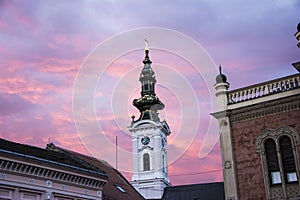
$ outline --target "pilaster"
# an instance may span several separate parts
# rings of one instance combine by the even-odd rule
[[[238,194],[236,174],[234,155],[233,148],[231,132],[230,119],[229,121],[228,99],[227,92],[228,94],[229,83],[226,82],[226,76],[222,74],[220,68],[220,73],[216,79],[217,83],[215,84],[217,103],[218,101],[218,111],[211,114],[218,120],[220,135],[220,143],[222,155],[223,174],[224,180],[224,185],[226,200],[238,200]]]

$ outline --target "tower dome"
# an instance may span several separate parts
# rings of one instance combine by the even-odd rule
[[[219,66],[219,73],[216,78],[216,83],[226,83],[227,82],[227,78],[223,73],[222,75],[221,66]]]

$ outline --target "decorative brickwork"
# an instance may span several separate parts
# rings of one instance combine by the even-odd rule
[[[255,141],[259,134],[268,129],[276,129],[282,126],[288,126],[294,128],[299,135],[300,131],[300,110],[298,106],[293,106],[299,104],[299,94],[297,97],[282,99],[279,101],[266,102],[261,104],[238,109],[230,112],[231,130],[234,155],[235,159],[236,171],[239,199],[255,200],[260,199],[266,199],[267,196],[264,181],[264,176],[261,156],[256,152],[255,145],[256,147]],[[282,189],[278,188],[272,188],[273,198],[277,198],[282,195]],[[295,194],[293,187],[288,190],[288,194]],[[300,153],[300,147],[299,144],[296,148],[299,156]],[[296,162],[299,162],[299,157],[298,158]],[[256,113],[266,113],[264,114],[258,114]],[[252,117],[245,117],[250,116]]]

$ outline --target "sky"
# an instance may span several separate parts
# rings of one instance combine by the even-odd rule
[[[300,60],[299,51],[294,35],[300,19],[300,2],[296,0],[239,1],[235,0],[148,1],[119,0],[71,1],[16,1],[0,0],[0,138],[44,148],[49,141],[58,146],[105,160],[115,167],[115,138],[118,137],[118,170],[130,181],[131,172],[131,136],[127,128],[131,122],[131,115],[139,116],[139,112],[132,104],[133,99],[140,98],[140,84],[138,80],[144,57],[145,37],[149,40],[150,57],[157,81],[156,93],[166,107],[160,113],[160,120],[165,119],[170,126],[171,134],[168,139],[169,177],[173,185],[193,184],[219,181],[223,180],[220,148],[218,140],[218,124],[210,114],[216,110],[216,104],[213,85],[220,65],[230,84],[230,90],[296,73],[290,64]]]

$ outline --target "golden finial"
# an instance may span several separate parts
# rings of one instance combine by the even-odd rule
[[[147,38],[145,38],[145,42],[146,46],[145,45],[145,50],[149,50],[148,46],[149,40],[148,42]]]

